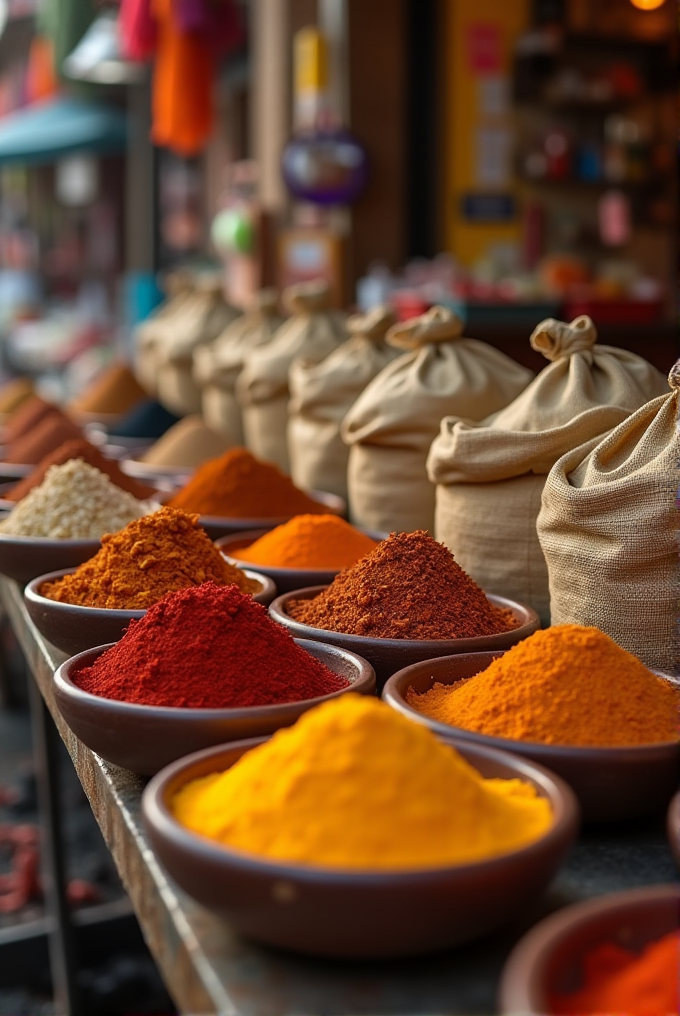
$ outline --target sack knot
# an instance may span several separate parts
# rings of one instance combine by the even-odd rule
[[[566,356],[592,348],[597,340],[597,331],[591,318],[587,315],[581,315],[568,323],[551,318],[545,319],[534,330],[530,338],[532,348],[543,354],[548,360],[553,361]]]
[[[462,320],[452,311],[445,307],[436,305],[431,308],[421,316],[396,324],[387,331],[386,342],[397,349],[412,350],[431,343],[449,342],[461,337],[463,329]]]

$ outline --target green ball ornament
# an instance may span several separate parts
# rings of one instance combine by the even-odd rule
[[[247,254],[252,251],[254,243],[254,230],[253,225],[249,217],[241,211],[234,209],[224,209],[217,214],[212,222],[211,231],[212,241],[217,249],[226,253],[234,253]]]

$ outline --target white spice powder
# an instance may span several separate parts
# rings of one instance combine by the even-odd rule
[[[52,538],[57,539],[99,539],[103,534],[117,532],[130,522],[154,511],[158,506],[150,502],[143,502],[116,486],[104,473],[80,459],[72,459],[61,465],[56,465],[49,468],[42,483],[21,500],[8,516],[0,522],[0,532],[8,535]]]

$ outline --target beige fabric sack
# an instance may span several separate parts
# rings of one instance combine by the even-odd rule
[[[351,337],[317,365],[303,358],[294,361],[289,372],[290,399],[288,426],[288,444],[292,478],[298,487],[327,491],[347,498],[347,465],[350,451],[340,436],[341,424],[347,412],[369,382],[390,362],[400,355],[399,351],[385,342],[386,331],[395,323],[395,314],[389,306],[380,306],[363,315],[353,315],[346,323]]]
[[[664,376],[642,358],[623,349],[596,345],[597,332],[590,318],[582,315],[569,325],[550,318],[537,326],[531,337],[531,345],[552,361],[511,404],[478,425],[452,416],[444,419],[427,461],[430,480],[437,485],[435,537],[449,547],[460,565],[487,591],[504,595],[536,608],[544,624],[549,622],[548,571],[537,539],[536,522],[546,475],[560,456],[598,435],[602,436],[666,387]]]
[[[193,292],[194,279],[191,273],[183,270],[168,274],[165,283],[166,299],[151,314],[135,328],[133,335],[133,368],[136,378],[148,394],[155,397],[157,393],[158,377],[158,366],[161,346],[169,334],[173,319]]]
[[[225,301],[221,277],[211,274],[197,280],[194,292],[181,306],[168,324],[167,334],[159,349],[158,364],[158,399],[167,409],[179,415],[198,414],[201,410],[201,393],[193,377],[193,355],[196,348],[214,341],[230,323],[240,316],[241,312]]]
[[[488,344],[463,337],[461,320],[445,307],[434,307],[422,316],[394,326],[387,334],[387,343],[407,352],[383,369],[364,390],[346,416],[342,426],[342,438],[350,447],[347,483],[352,521],[369,528],[388,531],[411,531],[419,528],[434,530],[435,489],[427,478],[426,461],[429,448],[439,429],[441,417],[453,413],[478,421],[504,406],[524,389],[534,374]]]
[[[251,350],[267,344],[284,321],[278,309],[278,294],[276,289],[262,289],[256,296],[254,308],[229,324],[212,344],[199,346],[193,353],[193,377],[201,391],[202,413],[206,424],[216,432],[224,436],[231,445],[244,445],[241,411],[235,396],[235,385],[243,366],[244,359]]]
[[[312,362],[320,362],[347,338],[345,315],[330,308],[330,288],[324,280],[317,280],[289,287],[284,291],[283,301],[291,316],[278,330],[268,344],[248,354],[236,384],[236,397],[241,407],[246,446],[259,458],[276,463],[284,472],[289,472],[287,433],[289,392],[288,374],[291,363],[298,357],[304,357]]]
[[[552,623],[573,623],[597,626],[649,667],[669,672],[677,671],[680,660],[678,651],[679,583],[678,556],[678,509],[674,506],[679,478],[678,410],[680,370],[668,377],[673,393],[650,401],[597,443],[591,442],[562,456],[547,476],[538,523],[538,535],[549,568]]]

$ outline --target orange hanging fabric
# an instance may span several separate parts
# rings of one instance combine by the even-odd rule
[[[152,0],[152,10],[158,25],[158,46],[154,73],[152,141],[157,145],[169,148],[183,156],[193,156],[201,150],[211,133],[213,122],[213,85],[215,66],[215,52],[208,39],[199,32],[183,33],[179,31],[173,12],[173,0]]]

